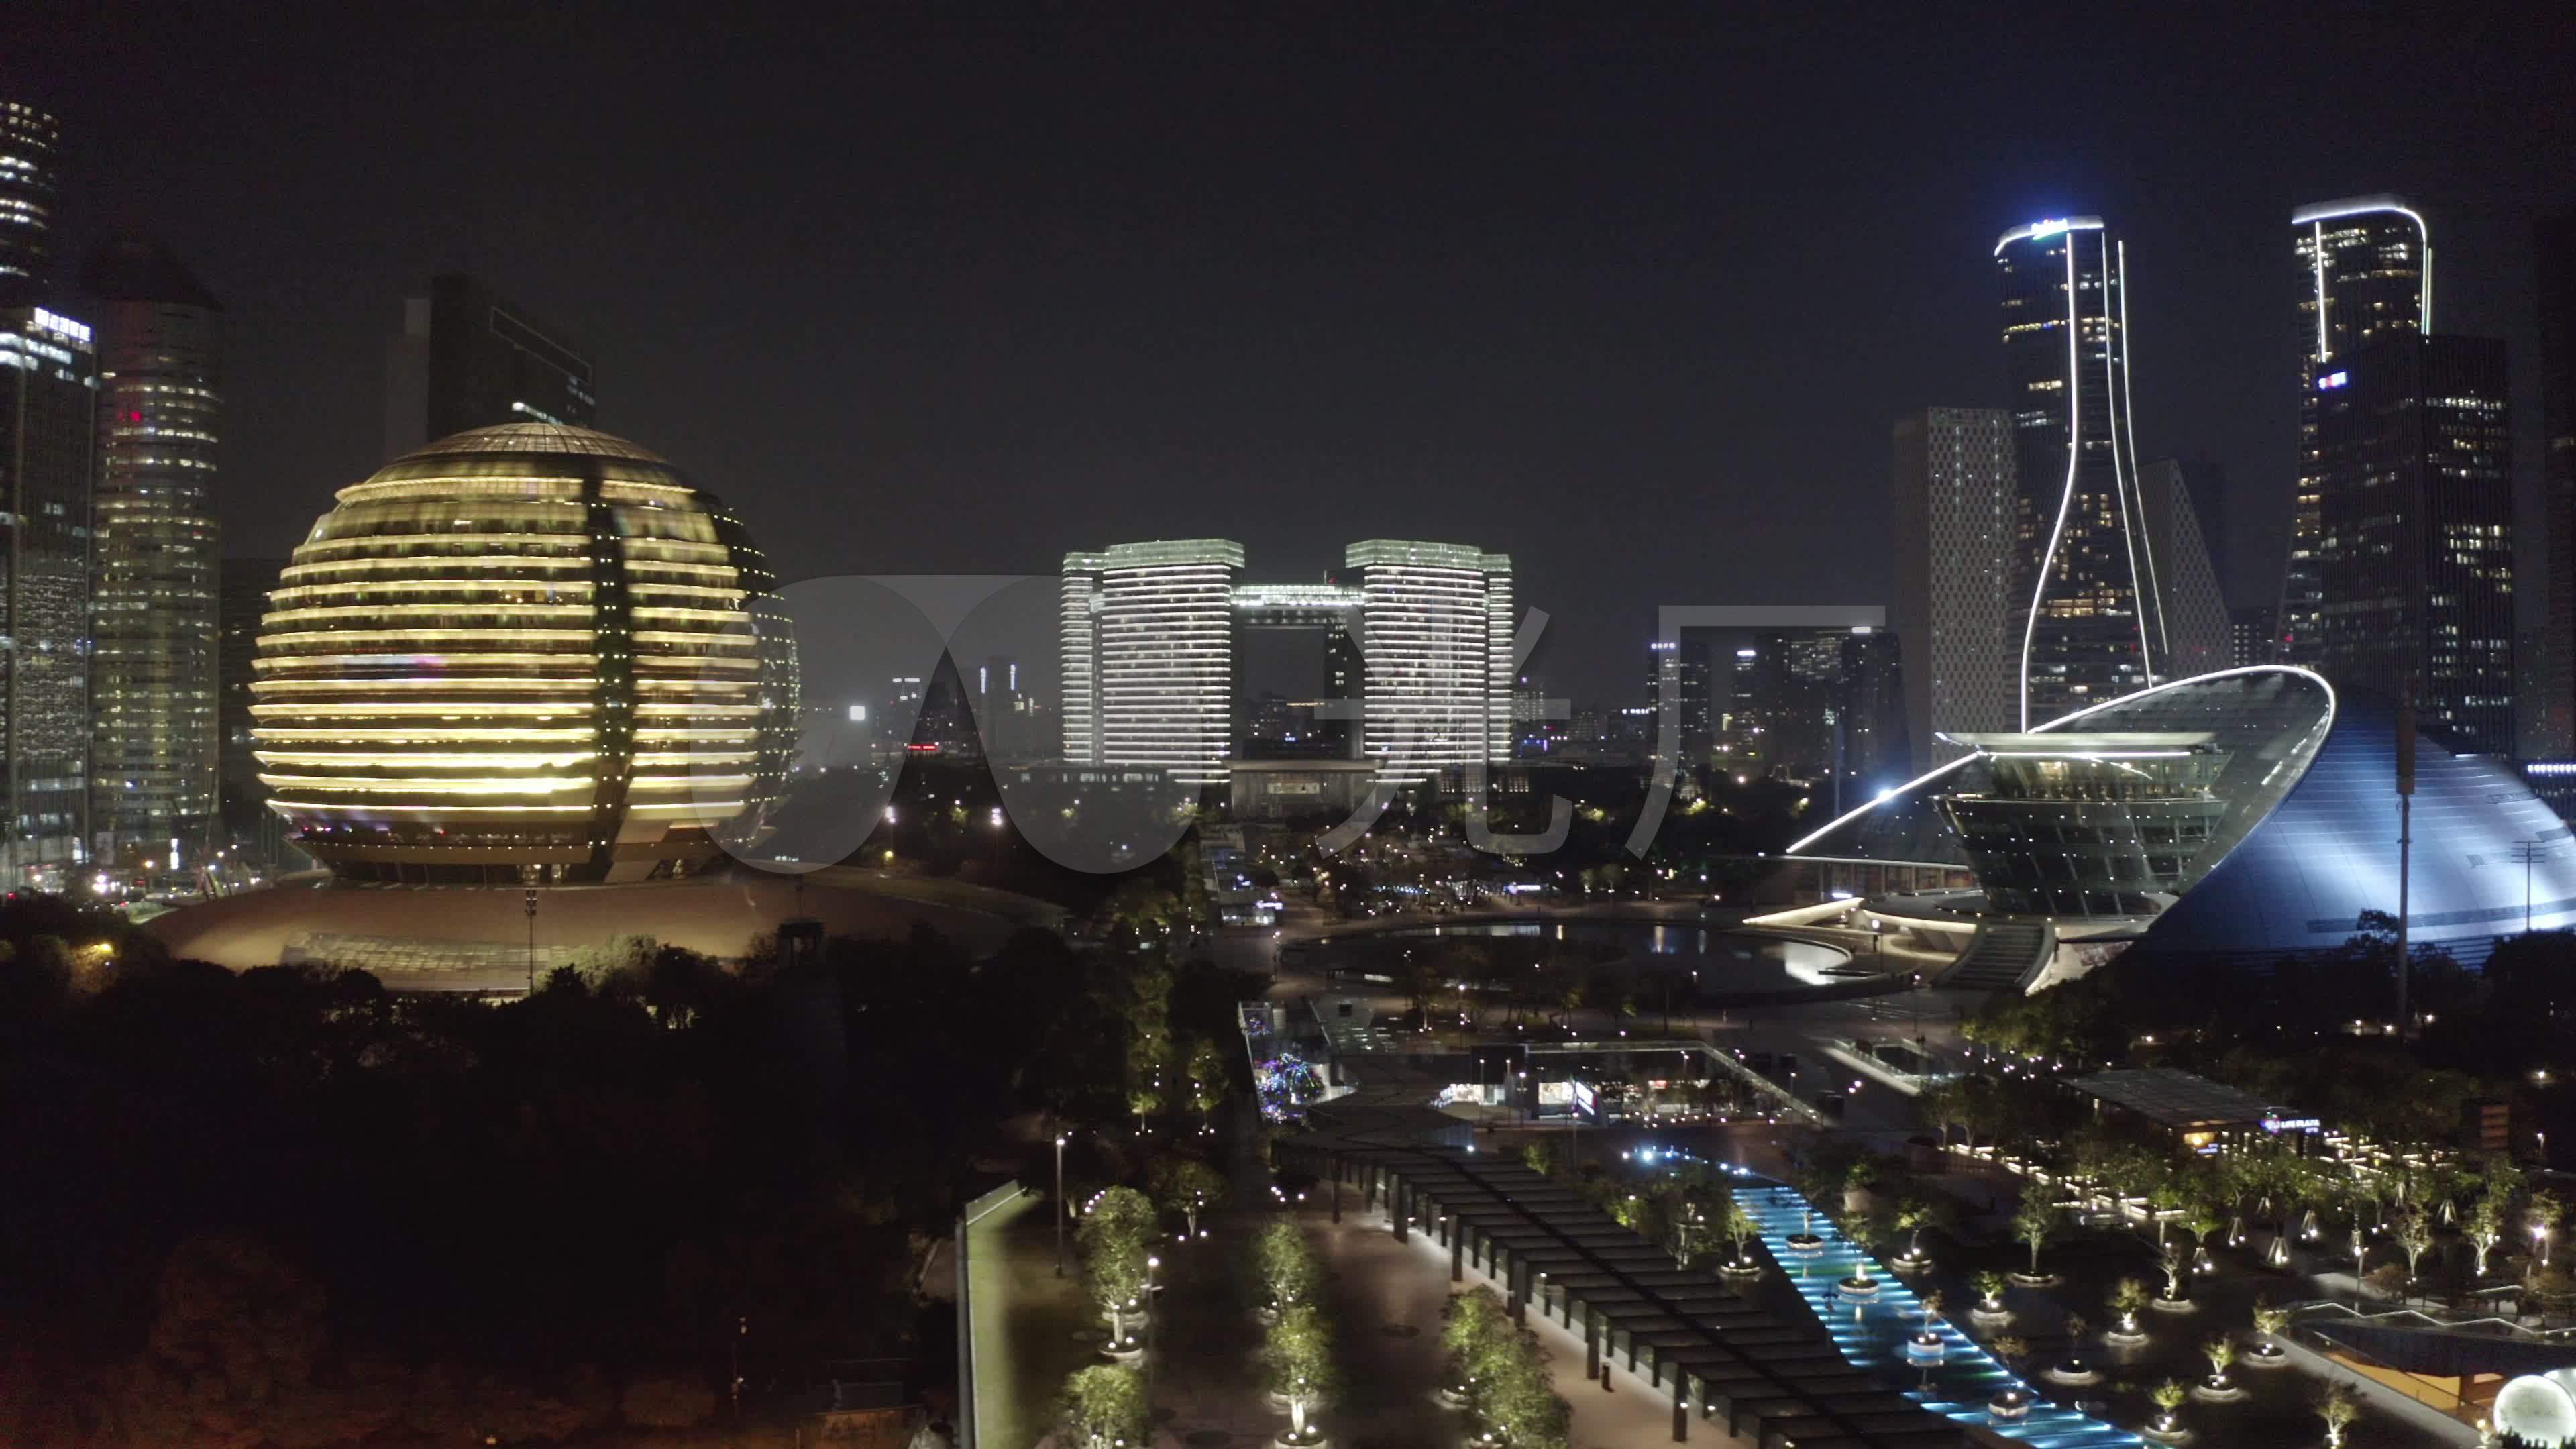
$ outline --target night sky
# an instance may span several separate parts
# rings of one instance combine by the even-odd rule
[[[2539,470],[2531,221],[2576,200],[2576,53],[2565,8],[2161,7],[1888,7],[1750,24],[1727,7],[1566,9],[1566,24],[1385,4],[1289,7],[1302,22],[1072,23],[968,6],[859,8],[849,23],[813,29],[690,7],[705,25],[647,23],[649,6],[538,14],[290,6],[183,20],[164,7],[11,5],[0,19],[0,89],[63,117],[68,251],[118,227],[166,239],[229,307],[228,553],[276,554],[380,458],[385,344],[405,296],[437,269],[467,267],[588,345],[598,363],[602,426],[658,449],[735,502],[786,574],[1051,571],[1064,549],[1205,533],[1242,539],[1256,579],[1312,578],[1363,536],[1457,539],[1514,555],[1523,598],[1559,620],[1549,662],[1562,690],[1634,692],[1656,603],[1884,602],[1890,422],[1909,407],[2001,401],[1992,239],[2035,216],[2099,212],[2129,240],[2138,438],[2146,457],[2206,452],[2230,470],[2234,587],[2250,598],[2276,580],[2293,457],[2293,204],[2380,189],[2410,194],[2432,218],[2439,327],[2511,340],[2527,501]]]

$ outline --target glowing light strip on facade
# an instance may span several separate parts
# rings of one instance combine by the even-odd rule
[[[2070,237],[2066,242],[2068,357],[2066,386],[2069,402],[2068,466],[2061,502],[2049,541],[2037,568],[2032,600],[2026,620],[2018,682],[2019,720],[2022,729],[2030,728],[2029,709],[2030,657],[2041,605],[2072,502],[2080,453],[2080,379],[2078,353],[2077,290],[2073,243]]]
[[[2322,258],[2322,222],[2362,215],[2393,214],[2406,216],[2417,228],[2420,260],[2420,333],[2431,334],[2433,328],[2433,252],[2427,220],[2402,198],[2388,193],[2317,203],[2294,210],[2291,220],[2293,225],[2316,223],[2317,249]],[[2318,296],[2320,319],[2319,361],[2324,361],[2329,354],[2322,321],[2326,298],[2320,261]]]
[[[2131,382],[2131,360],[2126,352],[2130,338],[2127,308],[2128,286],[2124,241],[2117,244],[2120,271],[2119,306],[2120,417],[2115,431],[2127,439],[2127,455],[2130,463],[2128,487],[2137,489],[2137,457],[2133,429],[2133,392]],[[2155,564],[2152,534],[2142,532],[2136,535],[2136,547],[2147,562],[2147,592],[2140,604],[2141,618],[2148,602],[2154,607],[2159,649],[2169,653],[2171,647],[2163,599]],[[2142,674],[2151,686],[2155,681],[2157,653],[2150,650],[2142,657]],[[2133,562],[2133,589],[2136,584],[2135,567]],[[2142,647],[2146,644],[2142,625]]]

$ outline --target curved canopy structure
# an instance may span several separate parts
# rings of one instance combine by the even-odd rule
[[[1818,860],[1907,862],[1970,867],[1982,891],[1943,902],[1943,910],[1979,921],[2046,922],[2064,935],[2133,940],[2132,951],[2269,959],[2342,946],[2363,913],[2397,911],[2396,709],[2370,694],[2338,693],[2304,669],[2262,665],[2187,678],[2122,697],[2022,734],[1960,737],[1978,751],[1881,797],[1793,844],[1790,855]],[[2565,848],[2571,831],[2507,769],[2483,757],[2452,754],[2427,737],[2418,742],[2409,924],[2413,940],[2439,944],[2464,961],[2482,960],[2495,936],[2533,929],[2576,927],[2576,850]]]

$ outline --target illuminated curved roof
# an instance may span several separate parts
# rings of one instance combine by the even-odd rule
[[[412,459],[455,454],[502,454],[523,453],[582,455],[633,460],[669,466],[666,459],[634,443],[596,430],[546,422],[522,422],[468,430],[439,439],[396,460],[396,465]]]
[[[2206,731],[2227,761],[2213,788],[2226,814],[2188,866],[2182,891],[2147,927],[2132,953],[2258,958],[2331,950],[2347,941],[2363,911],[2396,911],[2397,899],[2396,711],[2391,702],[2366,693],[2334,691],[2315,673],[2285,666],[2257,666],[2172,681],[2039,726],[2035,735]],[[2515,847],[2537,842],[2544,854],[2529,870],[2528,919],[2535,930],[2576,927],[2576,854],[2569,829],[2507,768],[2483,757],[2451,754],[2428,736],[2419,740],[2412,824],[2410,927],[2415,941],[2437,943],[2465,962],[2481,960],[2493,938],[2524,929],[2527,881]],[[1977,795],[1990,788],[1991,766],[1972,754],[1882,795],[1794,843],[1788,854],[1808,859],[1905,861],[1957,866],[1970,863],[1936,802],[1944,794]]]

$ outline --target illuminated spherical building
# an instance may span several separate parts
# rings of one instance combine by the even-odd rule
[[[630,881],[681,872],[718,854],[720,835],[758,833],[779,797],[795,743],[796,659],[771,569],[727,508],[647,449],[592,430],[529,422],[467,431],[428,445],[345,490],[293,554],[262,623],[253,689],[256,751],[271,808],[293,823],[296,843],[346,878],[410,882]]]

